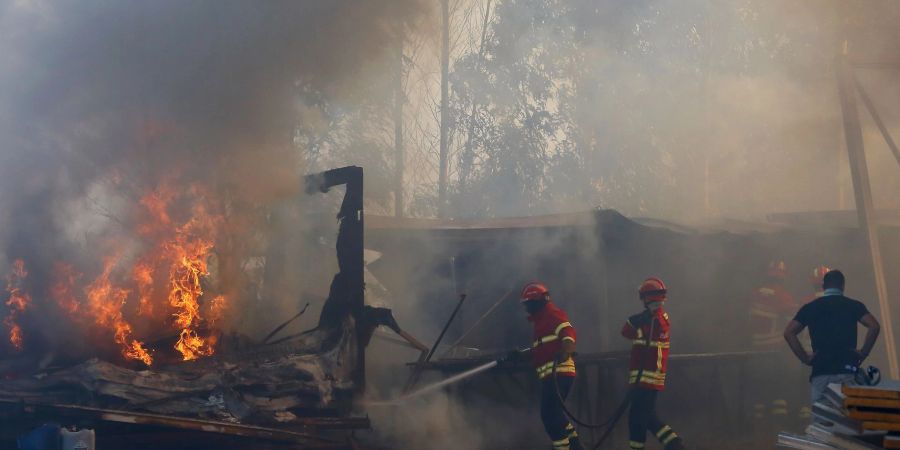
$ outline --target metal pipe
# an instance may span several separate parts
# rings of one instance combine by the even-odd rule
[[[428,362],[431,358],[435,352],[437,348],[462,306],[466,298],[466,294],[460,294],[460,299],[443,328],[437,339],[434,343],[431,349],[423,362]]]
[[[492,314],[496,308],[508,298],[516,289],[511,289],[497,301],[468,329],[452,344],[450,345],[448,349],[443,355],[446,356],[455,348],[473,331],[480,325],[482,321]]]

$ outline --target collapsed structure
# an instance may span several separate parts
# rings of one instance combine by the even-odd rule
[[[345,185],[346,189],[338,215],[339,229],[336,243],[338,270],[332,281],[316,327],[303,333],[280,338],[272,342],[257,342],[235,334],[215,334],[216,351],[182,361],[158,364],[149,368],[95,357],[75,364],[61,367],[52,361],[40,361],[27,357],[8,359],[0,364],[4,377],[0,384],[0,403],[6,418],[3,426],[5,434],[24,431],[28,426],[45,420],[74,415],[79,423],[98,421],[145,424],[298,443],[311,448],[334,448],[347,446],[346,436],[335,439],[318,435],[323,430],[368,428],[368,419],[349,417],[354,399],[365,387],[365,346],[374,329],[373,322],[384,321],[383,314],[368,314],[364,302],[363,229],[363,173],[360,167],[347,167],[306,176],[306,193],[326,192],[334,186]]]

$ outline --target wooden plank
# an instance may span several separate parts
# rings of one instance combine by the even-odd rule
[[[863,421],[863,428],[866,430],[893,431],[900,431],[900,423],[885,422],[873,421]]]
[[[900,400],[854,397],[846,397],[844,400],[844,406],[848,408],[852,406],[874,407],[900,410]]]
[[[900,449],[900,435],[889,434],[884,438],[883,447],[889,449]]]
[[[858,420],[884,422],[895,422],[900,423],[900,411],[892,410],[886,410],[878,408],[850,408],[848,411],[848,417]]]
[[[895,399],[900,400],[900,381],[896,380],[886,380],[875,386],[866,386],[842,385],[842,391],[846,396],[851,397],[880,398],[883,399]]]
[[[211,420],[204,420],[135,412],[95,408],[75,405],[35,404],[20,404],[1,402],[9,406],[21,408],[21,412],[13,411],[17,416],[25,413],[43,417],[54,417],[65,416],[85,419],[89,418],[102,421],[138,425],[151,425],[225,435],[230,435],[280,441],[320,445],[324,446],[336,443],[330,439],[317,435],[313,426],[302,427],[302,431],[249,425]]]

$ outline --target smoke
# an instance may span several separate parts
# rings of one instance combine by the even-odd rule
[[[897,18],[900,11],[892,2],[875,1],[855,9],[850,2],[815,8],[801,1],[776,2],[764,0],[719,3],[702,1],[607,2],[600,6],[589,2],[521,0],[496,3],[483,54],[468,48],[455,63],[452,76],[454,100],[459,103],[453,137],[460,180],[457,215],[517,216],[543,212],[583,210],[598,206],[616,209],[630,216],[647,216],[694,223],[724,217],[760,221],[772,212],[846,209],[852,207],[834,62],[845,35],[849,40],[852,60],[892,60],[898,40],[886,17]],[[895,98],[888,76],[861,69],[858,73],[871,90]],[[872,182],[879,204],[894,204],[895,181],[882,175]],[[872,168],[897,164],[875,137],[867,140]],[[891,102],[884,98],[879,107],[889,110]],[[475,151],[466,158],[469,142],[474,142]],[[871,131],[872,123],[864,116],[862,125]]]
[[[276,1],[270,2],[220,1],[92,1],[75,4],[37,0],[0,2],[0,141],[2,146],[0,239],[6,259],[23,258],[30,271],[27,282],[40,312],[30,316],[46,339],[62,345],[68,339],[50,325],[58,320],[45,290],[53,283],[56,262],[73,263],[86,285],[100,273],[106,257],[118,257],[112,276],[124,283],[142,257],[165,250],[176,234],[195,246],[194,238],[211,239],[215,249],[210,265],[206,293],[228,294],[235,302],[232,321],[241,320],[242,302],[257,301],[248,291],[248,268],[270,245],[266,233],[284,230],[274,216],[297,214],[304,163],[294,141],[294,130],[305,120],[314,121],[316,112],[298,101],[301,90],[337,100],[350,95],[366,82],[365,69],[383,58],[398,34],[420,27],[428,9],[416,0],[358,2]],[[127,316],[136,307],[139,286],[127,286],[133,295],[122,311]],[[314,227],[295,220],[295,233]]]

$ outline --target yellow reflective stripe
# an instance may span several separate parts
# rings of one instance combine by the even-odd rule
[[[657,439],[661,438],[666,433],[670,431],[671,431],[671,427],[668,425],[664,425],[656,434]]]
[[[662,366],[663,356],[662,347],[658,347],[657,350],[658,355],[657,364],[657,371],[661,372],[663,367]]]
[[[575,342],[575,339],[571,337],[567,336],[565,337],[563,337],[562,340],[565,341]]]
[[[552,440],[552,444],[554,448],[559,448],[566,449],[570,446],[570,441],[568,437],[559,440],[553,441]]]
[[[543,344],[546,343],[554,341],[558,339],[558,336],[554,335],[549,335],[540,338],[533,343],[533,348]]]
[[[562,329],[569,327],[573,327],[572,326],[569,322],[563,322],[557,326],[554,332],[554,335],[558,336]]]
[[[760,288],[759,287],[758,292],[766,296],[770,296],[775,295],[775,290],[770,288]]]
[[[646,445],[642,442],[633,441],[629,441],[629,447],[633,449],[643,449]]]
[[[758,307],[752,307],[750,311],[751,316],[759,316],[770,319],[777,319],[779,315],[775,312],[770,310],[763,309]]]
[[[677,437],[679,436],[675,433],[673,431],[670,435],[660,441],[664,446],[668,444],[675,439],[679,438]]]
[[[659,385],[661,386],[665,384],[666,375],[665,373],[650,371],[645,371],[641,373],[640,382],[655,385]],[[629,384],[634,384],[637,380],[638,370],[632,370],[629,375]]]
[[[571,357],[565,361],[557,365],[556,370],[557,373],[575,373],[576,371],[574,361]],[[536,368],[536,371],[540,379],[542,379],[549,375],[553,373],[553,361],[547,363]]]
[[[650,341],[649,343],[645,340],[634,339],[633,342],[634,345],[639,345],[655,347],[664,348],[670,348],[670,342],[654,341]]]

